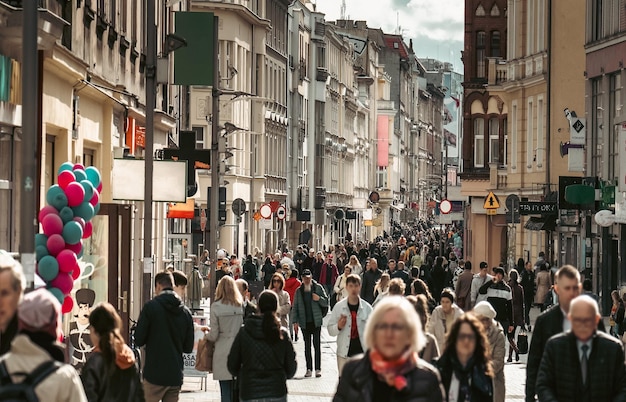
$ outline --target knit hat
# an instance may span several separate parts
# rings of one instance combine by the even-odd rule
[[[26,294],[18,307],[18,330],[21,332],[37,333],[38,332],[50,334],[55,339],[60,339],[61,335],[61,305],[57,299],[45,288],[38,289]]]
[[[473,311],[475,315],[484,317],[492,319],[496,317],[496,311],[488,301],[482,301],[478,303],[474,307]]]
[[[494,275],[499,273],[503,276],[505,276],[505,272],[504,268],[500,267],[494,267],[493,269]]]

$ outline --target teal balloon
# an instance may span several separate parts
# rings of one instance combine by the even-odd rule
[[[66,243],[71,244],[75,244],[79,243],[81,239],[83,234],[83,230],[79,223],[75,221],[70,221],[65,224],[63,228],[62,236]]]
[[[74,216],[74,214],[73,210],[69,207],[64,207],[59,211],[59,215],[65,225],[68,222],[73,220]]]
[[[97,215],[100,209],[100,207],[101,203],[98,203],[94,208],[94,216]]]
[[[77,259],[83,258],[82,257],[84,253],[84,248],[83,246],[77,255]]]
[[[42,233],[39,233],[35,235],[35,246],[47,246],[47,241],[48,239],[46,235]]]
[[[53,257],[48,255],[43,257],[39,262],[38,267],[38,274],[44,281],[48,282],[56,278],[59,272],[59,268],[57,260]]]
[[[59,211],[64,207],[68,206],[68,201],[64,191],[60,186],[55,184],[49,188],[46,194],[46,200],[48,204],[55,207]]]
[[[72,208],[74,212],[74,217],[78,216],[84,219],[86,222],[92,219],[94,215],[94,207],[87,201],[88,202],[83,202],[83,203],[76,207]]]
[[[59,168],[57,172],[57,175],[64,171],[73,171],[73,167],[74,165],[70,162],[64,162]]]
[[[81,185],[85,191],[85,193],[84,200],[88,201],[92,199],[95,190],[95,186],[88,180],[84,180],[80,182]]]
[[[42,258],[49,255],[49,253],[47,247],[44,245],[38,245],[35,247],[36,261],[39,262],[40,262]]]
[[[63,301],[65,297],[61,290],[55,287],[49,287],[48,290],[62,305],[63,303]]]
[[[74,170],[73,172],[76,178],[76,182],[80,182],[79,183],[84,180],[87,180],[87,176],[84,170]]]
[[[89,181],[93,184],[94,188],[97,188],[101,182],[101,175],[97,168],[93,167],[94,166],[90,166],[85,169],[85,172]]]

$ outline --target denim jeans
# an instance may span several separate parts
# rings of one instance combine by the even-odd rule
[[[305,352],[306,366],[307,370],[313,370],[312,358],[311,349],[311,341],[313,342],[313,346],[315,349],[315,369],[320,371],[321,367],[321,343],[320,339],[321,333],[321,327],[316,327],[312,324],[307,324],[307,326],[302,330],[303,334],[303,338],[305,343]]]
[[[233,380],[220,380],[219,382],[221,394],[221,402],[232,402],[232,390]]]

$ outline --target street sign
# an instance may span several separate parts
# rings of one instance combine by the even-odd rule
[[[270,219],[272,215],[272,209],[270,205],[271,204],[266,203],[261,206],[259,211],[263,219]]]
[[[452,205],[450,201],[446,199],[445,199],[440,202],[440,210],[442,214],[448,214],[450,213],[452,209]]]
[[[499,201],[497,197],[493,192],[489,192],[489,193],[485,199],[484,205],[483,208],[486,209],[498,209],[500,206]]]
[[[497,209],[490,208],[492,209],[487,209],[486,211],[486,215],[497,215]]]
[[[238,199],[233,200],[232,207],[232,211],[236,216],[240,216],[244,214],[246,211],[246,204],[244,200],[240,198],[236,198]]]
[[[276,210],[276,216],[278,220],[282,220],[285,219],[286,215],[286,209],[284,205],[280,205]]]
[[[536,202],[522,201],[519,205],[520,215],[534,215],[538,214],[551,215],[557,215],[558,211],[557,203],[547,202]]]

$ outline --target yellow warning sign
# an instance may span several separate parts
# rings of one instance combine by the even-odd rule
[[[483,208],[486,209],[498,209],[500,206],[499,201],[497,197],[493,192],[489,192],[489,193],[485,199]]]

